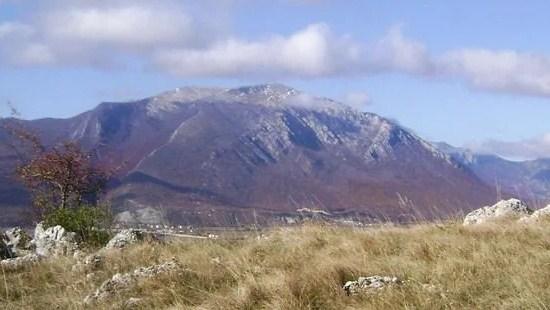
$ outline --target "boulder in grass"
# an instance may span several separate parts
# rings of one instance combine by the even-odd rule
[[[34,245],[36,254],[46,257],[64,255],[71,255],[78,249],[78,245],[76,241],[76,233],[66,231],[63,227],[58,225],[44,229],[43,224],[39,223],[36,227],[32,244]]]
[[[400,284],[401,282],[397,277],[381,276],[372,276],[368,277],[361,277],[356,281],[349,281],[345,284],[343,288],[348,295],[355,295],[361,293],[374,293],[380,290],[393,285]]]
[[[143,232],[139,230],[133,229],[125,229],[116,234],[108,243],[105,247],[107,249],[111,249],[116,248],[120,249],[143,240]]]
[[[540,221],[546,219],[550,219],[550,205],[547,205],[547,206],[541,209],[539,209],[535,211],[530,215],[524,217],[520,219],[520,222],[527,223],[531,223]]]
[[[24,256],[32,252],[31,238],[24,230],[19,227],[15,227],[10,229],[5,232],[4,237],[7,245],[11,250],[14,256],[19,257]]]
[[[142,298],[138,298],[132,297],[133,298],[129,298],[124,304],[124,308],[127,309],[139,309],[141,306],[142,308],[143,300]]]
[[[12,252],[11,248],[8,244],[8,237],[4,234],[0,233],[0,260],[5,259],[7,259],[15,257],[14,253]]]
[[[464,225],[468,225],[484,223],[492,220],[506,218],[520,218],[532,214],[533,212],[528,206],[527,204],[520,200],[516,199],[511,199],[507,200],[502,200],[492,206],[486,206],[479,209],[473,211],[467,214],[464,220]]]
[[[107,280],[93,293],[87,296],[84,300],[84,304],[89,305],[110,299],[123,292],[127,291],[139,283],[139,281],[146,279],[153,278],[160,275],[176,271],[182,267],[175,261],[169,261],[162,264],[139,268],[131,272],[123,274],[117,273],[112,278]]]
[[[11,271],[18,270],[25,267],[38,263],[42,258],[42,257],[36,254],[29,254],[24,256],[20,257],[5,259],[0,261],[0,266],[2,270]]]
[[[74,272],[84,272],[89,273],[98,270],[104,265],[105,257],[97,253],[94,253],[84,257],[80,257],[77,262],[72,268],[73,273]]]

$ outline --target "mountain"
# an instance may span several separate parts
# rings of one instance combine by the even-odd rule
[[[360,112],[330,99],[315,97],[280,84],[269,84],[228,89],[224,88],[183,88],[133,102],[103,103],[93,110],[69,119],[50,119],[23,121],[24,125],[40,133],[49,145],[69,138],[94,151],[99,161],[124,168],[107,194],[122,219],[197,225],[233,225],[255,223],[264,224],[279,220],[288,220],[303,213],[296,210],[320,210],[332,216],[366,220],[390,219],[400,221],[447,216],[472,209],[493,201],[496,195],[493,189],[485,184],[464,165],[404,128],[375,114]],[[24,197],[8,199],[13,190],[2,186],[1,194],[3,206],[22,204]],[[3,167],[14,166],[8,148],[0,152]],[[13,184],[3,172],[2,184]],[[5,133],[0,133],[0,139],[9,139]]]
[[[470,150],[463,148],[457,148],[445,143],[440,142],[434,144],[442,151],[446,153],[456,160],[469,168],[481,179],[485,182],[500,188],[500,191],[511,193],[515,196],[528,200],[550,201],[550,159],[541,159],[521,161],[510,161],[495,155],[487,154],[478,154]]]

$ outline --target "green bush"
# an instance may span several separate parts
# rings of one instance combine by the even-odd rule
[[[99,247],[105,245],[111,237],[109,230],[111,219],[111,214],[108,206],[81,205],[81,206],[70,208],[52,208],[44,215],[44,223],[46,227],[50,227],[60,225],[69,231],[76,233],[77,241],[91,247]]]

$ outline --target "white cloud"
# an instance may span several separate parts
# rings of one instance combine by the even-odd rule
[[[370,96],[365,92],[351,92],[346,94],[342,100],[343,102],[344,103],[350,106],[359,110],[361,110],[372,103],[371,100]]]
[[[38,43],[34,43],[31,39],[35,34],[34,28],[25,24],[14,22],[7,22],[3,23],[0,23],[0,59],[15,65],[42,65],[50,63],[53,61],[53,56],[48,47]]]
[[[510,141],[488,140],[481,143],[470,144],[468,147],[475,151],[480,153],[495,154],[508,158],[521,160],[526,159],[546,158],[550,158],[550,133],[546,133],[538,137],[534,138],[517,141]]]
[[[207,1],[200,4],[191,1],[101,0],[53,0],[45,4],[34,5],[35,13],[14,21],[0,23],[0,65],[54,65],[58,66],[77,65],[98,68],[110,67],[127,63],[140,64],[184,77],[223,77],[301,78],[354,77],[393,72],[433,79],[456,79],[473,88],[488,91],[546,97],[550,97],[550,55],[517,52],[512,50],[493,50],[470,48],[451,50],[433,56],[422,42],[406,37],[399,27],[393,27],[381,38],[373,42],[361,42],[349,36],[335,33],[325,23],[312,24],[287,35],[274,34],[258,39],[244,39],[237,35],[229,36],[212,7],[230,7],[239,1]],[[207,7],[209,12],[200,12]]]
[[[400,26],[394,26],[377,42],[367,51],[367,62],[371,65],[368,67],[376,68],[380,71],[394,71],[415,74],[429,74],[433,69],[432,61],[425,46],[421,42],[405,37],[402,32]]]
[[[334,34],[325,24],[314,24],[287,37],[275,36],[265,40],[251,41],[232,39],[221,41],[206,49],[181,49],[163,50],[156,54],[154,62],[162,69],[181,76],[221,76],[240,77],[253,75],[316,78],[343,76],[365,76],[388,72],[402,73],[437,79],[457,79],[463,81],[469,87],[486,91],[546,97],[550,97],[550,56],[533,53],[524,53],[508,50],[464,49],[451,50],[437,56],[432,56],[421,42],[405,37],[399,27],[393,27],[379,40],[371,44],[355,41],[351,37]]]
[[[34,33],[34,29],[28,25],[22,23],[14,22],[5,22],[0,24],[0,39],[6,39],[4,38],[14,37],[23,38],[28,37]]]
[[[22,46],[17,54],[11,54],[11,60],[14,64],[26,66],[33,65],[48,65],[56,63],[56,57],[49,47],[45,45],[41,44],[36,44],[33,43]]]
[[[206,49],[176,49],[161,51],[155,55],[155,62],[160,68],[182,76],[235,76],[252,75],[314,77],[330,76],[355,70],[354,66],[361,64],[360,47],[347,36],[335,36],[325,24],[314,24],[287,37],[275,35],[260,41],[247,41],[236,39],[230,39],[217,43]]]
[[[76,0],[72,1],[54,0],[50,6],[35,6],[37,12],[20,21],[0,23],[0,63],[11,65],[82,65],[101,68],[122,62],[131,57],[146,64],[155,50],[166,48],[202,46],[215,37],[214,26],[202,25],[202,21],[195,20],[187,14],[181,2],[169,1],[158,2],[117,0],[109,1],[100,1]]]
[[[192,40],[194,35],[191,18],[187,16],[184,12],[162,7],[139,5],[101,8],[89,6],[65,10],[58,10],[48,13],[45,18],[43,27],[45,36],[57,42],[75,42],[95,45],[106,44],[119,47],[140,48],[153,48],[160,45],[171,45],[184,44]]]
[[[275,35],[262,40],[246,41],[233,38],[218,42],[206,49],[175,49],[159,51],[155,56],[155,63],[162,69],[181,76],[273,76],[277,77],[284,76],[307,78],[365,75],[389,71],[395,71],[416,74],[428,74],[431,70],[432,64],[425,47],[419,42],[405,38],[399,28],[393,28],[380,40],[372,44],[363,44],[346,35],[335,35],[326,24],[313,24],[286,37]]]
[[[513,51],[494,51],[482,49],[461,49],[463,50],[451,51],[441,57],[439,64],[439,70],[450,76],[455,76],[463,79],[469,84],[476,88],[485,90],[543,96],[550,96],[550,57],[546,56],[526,53],[520,53]]]

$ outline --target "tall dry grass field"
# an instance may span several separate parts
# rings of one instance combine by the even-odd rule
[[[546,309],[550,307],[550,222],[523,226],[510,221],[470,227],[464,227],[458,223],[435,224],[421,224],[409,227],[388,227],[357,229],[320,225],[306,225],[298,227],[272,229],[262,238],[253,235],[237,240],[178,240],[162,243],[144,243],[119,251],[107,252],[104,265],[92,275],[70,270],[76,259],[68,258],[53,259],[22,270],[0,274],[0,309],[86,309],[81,300],[116,273],[129,272],[141,266],[153,265],[175,258],[186,268],[182,271],[140,281],[129,290],[120,292],[105,302],[87,307],[91,309],[124,309],[126,301],[132,297],[142,298],[137,309]],[[403,284],[368,294],[347,296],[341,287],[346,281],[369,275],[392,275],[404,280]]]

